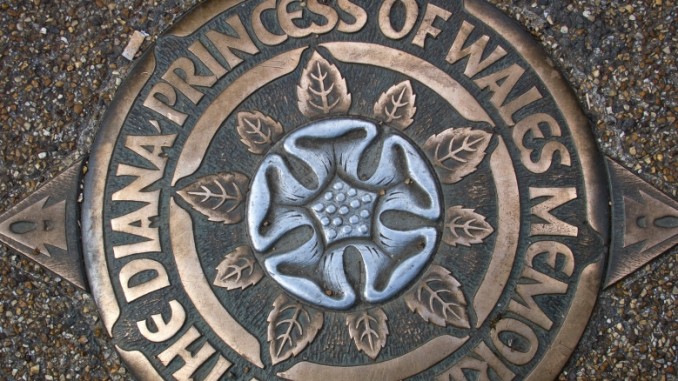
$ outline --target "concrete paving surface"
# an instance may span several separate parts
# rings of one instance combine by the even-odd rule
[[[142,53],[164,29],[197,2],[185,0],[0,0],[0,211],[7,209],[88,152],[103,113],[132,64],[121,54],[136,30],[150,35],[141,46]],[[559,67],[576,92],[602,151],[673,197],[678,199],[678,21],[678,7],[674,0],[583,0],[578,2],[559,0],[495,0],[491,1],[531,33]],[[110,343],[91,297],[0,245],[0,380],[126,380],[131,378]],[[560,380],[676,380],[678,313],[678,252],[676,248],[625,280],[603,292],[584,337],[560,376]]]

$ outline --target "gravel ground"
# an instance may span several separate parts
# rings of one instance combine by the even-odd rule
[[[0,0],[0,161],[0,210],[5,210],[87,152],[103,112],[132,64],[120,55],[135,29],[151,35],[141,50],[147,49],[151,40],[196,2],[180,0],[155,1],[129,0]],[[602,150],[674,198],[678,197],[678,73],[676,59],[678,52],[678,8],[673,0],[586,0],[575,2],[556,0],[496,0],[492,1],[531,32],[559,66],[576,91]],[[0,250],[0,380],[125,380],[130,378],[107,338],[91,297],[2,246]],[[678,297],[677,272],[678,250],[674,251],[651,263],[628,279],[603,292],[584,337],[560,378],[564,380],[676,380],[678,323],[675,315]]]

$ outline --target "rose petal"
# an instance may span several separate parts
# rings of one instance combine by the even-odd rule
[[[391,135],[387,137],[384,141],[377,167],[371,177],[367,180],[363,182],[367,186],[375,188],[387,188],[398,185],[404,181],[406,176],[398,164],[402,162],[404,158],[403,152],[407,150],[410,145],[400,137]],[[405,172],[409,171],[408,168]]]
[[[272,203],[278,205],[291,205],[300,206],[304,205],[317,195],[317,190],[307,188],[296,179],[283,159],[277,155],[269,155],[262,163],[251,185],[250,208],[269,208],[271,201],[271,195],[273,195]],[[275,178],[271,178],[271,174],[275,174]]]
[[[392,229],[379,222],[375,225],[377,241],[376,244],[393,259],[397,261],[416,253],[422,252],[426,252],[430,255],[434,248],[436,242],[437,230],[432,227],[424,227],[413,230],[404,231]],[[411,248],[416,246],[416,249]]]
[[[318,122],[312,129],[303,129],[290,135],[285,142],[286,151],[298,158],[308,165],[318,178],[319,183],[324,184],[329,181],[328,177],[333,177],[337,170],[341,170],[349,177],[356,179],[358,166],[361,156],[366,148],[371,144],[377,134],[376,128],[373,124],[357,120],[345,120],[330,120]],[[342,137],[350,133],[363,131],[365,135],[353,140],[348,144],[339,143]],[[319,147],[300,144],[305,140],[315,140],[328,142]],[[327,149],[326,145],[330,145],[332,149]],[[324,188],[321,184],[320,189]]]
[[[430,244],[423,250],[402,261],[396,261],[375,245],[353,245],[360,253],[364,262],[365,270],[365,287],[362,293],[363,299],[368,302],[373,303],[385,301],[395,295],[410,283],[420,272],[427,263],[432,247],[435,242],[435,230],[431,229],[426,233],[434,235],[426,238]],[[384,278],[388,279],[384,285],[383,283]],[[419,229],[423,231],[428,229]]]
[[[356,302],[356,295],[348,281],[343,270],[343,252],[345,248],[336,249],[328,254],[322,252],[323,248],[316,233],[313,238],[298,248],[286,253],[275,255],[265,260],[265,266],[270,275],[285,289],[308,302],[339,310],[351,307]],[[322,269],[322,287],[316,282],[306,277],[298,276],[280,271],[280,267],[294,265],[305,270],[313,272],[320,268]]]
[[[304,209],[300,208],[281,207],[268,214],[250,213],[250,218],[248,221],[251,238],[254,249],[259,252],[264,252],[268,250],[286,234],[295,229],[304,226],[308,226],[314,229],[314,237],[316,234],[314,224]],[[269,220],[265,223],[264,221],[268,216]]]
[[[402,184],[395,187],[390,188],[380,199],[375,212],[376,220],[381,220],[383,214],[389,211],[399,211],[418,216],[428,220],[433,221],[440,216],[440,211],[438,208],[439,202],[437,198],[429,196],[429,201],[428,205],[422,205],[417,201],[418,197],[415,197],[413,193],[414,190],[412,185]],[[431,225],[435,224],[431,221]]]

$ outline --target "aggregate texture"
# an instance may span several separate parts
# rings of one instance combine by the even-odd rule
[[[195,0],[0,0],[0,195],[0,212],[10,207],[88,152],[104,110],[133,64],[121,55],[136,30],[149,34],[140,50],[146,51],[158,35],[195,4]],[[574,2],[559,0],[492,0],[496,5],[530,32],[546,51],[572,85],[586,113],[601,150],[672,197],[678,198],[678,22],[678,7],[674,0],[585,0]],[[91,297],[3,246],[0,250],[0,380],[131,380],[108,338]],[[560,380],[677,380],[678,294],[678,253],[677,248],[601,294],[587,332],[560,376]]]

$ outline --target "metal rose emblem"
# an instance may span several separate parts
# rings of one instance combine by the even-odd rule
[[[291,133],[284,141],[280,149],[272,151],[263,161],[252,182],[248,203],[247,223],[253,246],[269,275],[290,293],[310,303],[333,309],[348,309],[360,300],[371,303],[386,301],[402,291],[424,268],[434,251],[439,233],[436,228],[442,213],[438,186],[426,161],[414,145],[393,129],[377,128],[373,123],[352,119],[335,119],[318,122]]]

